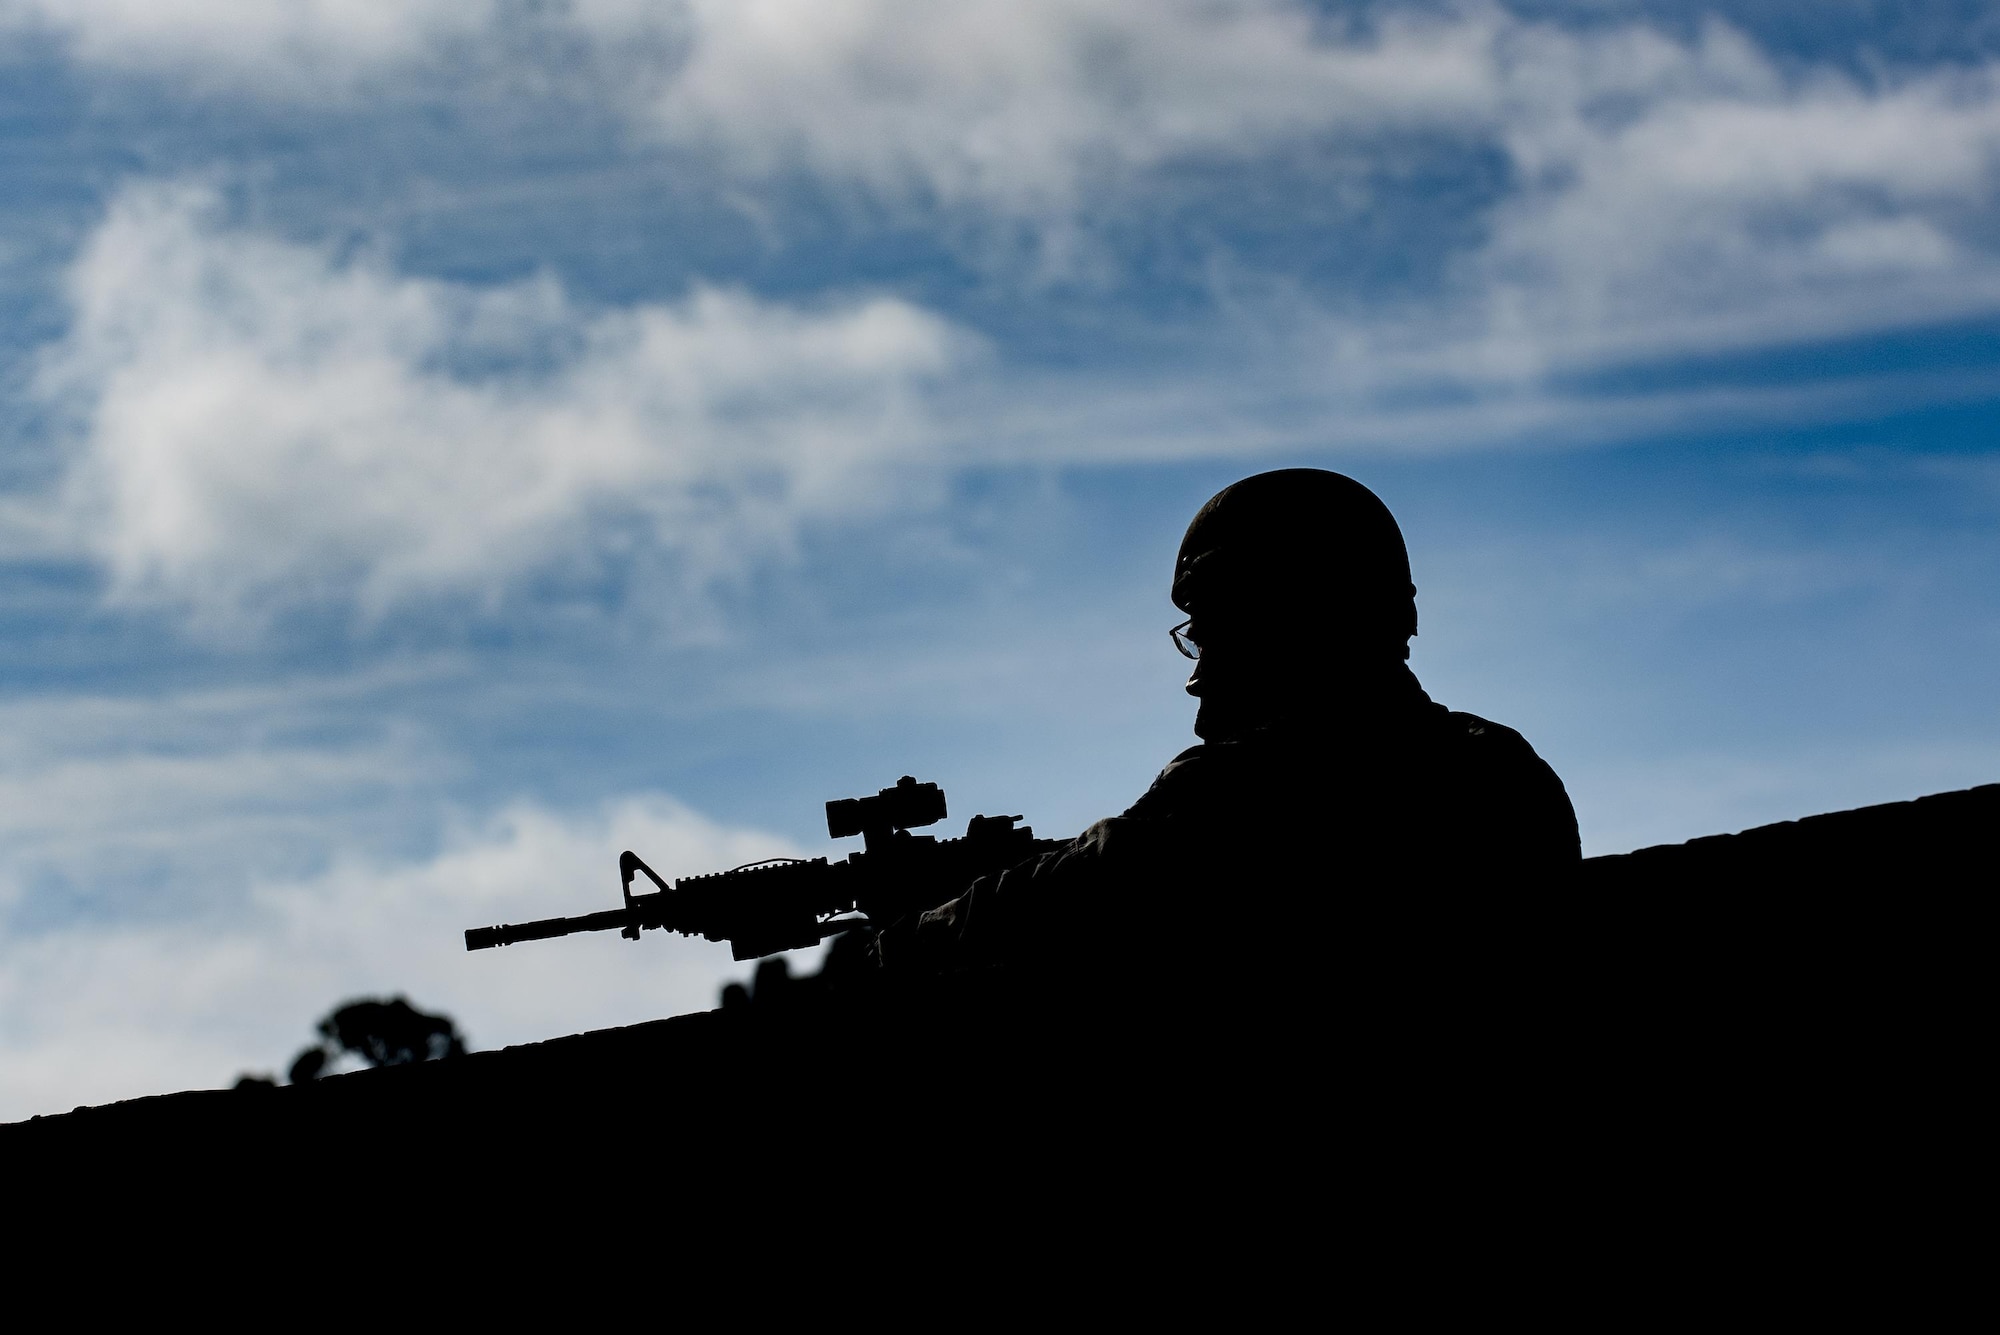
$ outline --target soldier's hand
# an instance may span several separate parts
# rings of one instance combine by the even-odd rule
[[[963,963],[961,939],[968,906],[968,895],[919,914],[907,916],[877,934],[870,947],[870,954],[880,968],[899,975],[929,975],[944,972]]]
[[[900,972],[913,949],[916,915],[906,915],[876,932],[867,949],[868,957],[880,970]]]

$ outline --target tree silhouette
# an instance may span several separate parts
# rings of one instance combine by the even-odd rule
[[[397,1066],[458,1056],[467,1050],[463,1039],[450,1017],[419,1011],[400,995],[388,999],[358,998],[340,1005],[316,1025],[322,1041],[300,1051],[287,1072],[290,1084],[305,1084],[319,1077],[331,1061],[343,1053],[353,1053],[370,1067]],[[269,1077],[245,1074],[237,1083],[238,1088],[268,1087],[274,1083]]]

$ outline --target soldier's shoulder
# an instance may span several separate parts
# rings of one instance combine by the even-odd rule
[[[1131,816],[1155,816],[1168,814],[1184,800],[1192,797],[1208,786],[1215,768],[1215,748],[1205,744],[1197,744],[1174,756],[1158,774],[1146,791],[1124,814]]]
[[[1450,766],[1477,799],[1473,808],[1490,829],[1491,847],[1511,846],[1528,861],[1557,870],[1572,865],[1580,855],[1576,816],[1562,779],[1518,730],[1477,715],[1449,710],[1442,723],[1448,750],[1457,758]]]
[[[1162,790],[1171,790],[1205,782],[1222,757],[1218,748],[1207,744],[1198,744],[1183,751],[1171,759],[1157,775],[1148,791],[1149,795]]]
[[[1555,777],[1553,771],[1525,737],[1516,729],[1481,716],[1461,711],[1447,711],[1439,723],[1446,751],[1457,757],[1457,762],[1469,771],[1498,779],[1508,775],[1532,776],[1536,780]]]
[[[1534,748],[1520,732],[1503,724],[1468,712],[1447,710],[1442,723],[1443,729],[1454,741],[1462,740],[1467,747],[1475,753],[1499,757],[1508,755],[1535,756]]]

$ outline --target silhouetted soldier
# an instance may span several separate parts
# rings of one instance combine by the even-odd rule
[[[1170,633],[1196,667],[1185,688],[1201,701],[1194,729],[1203,742],[1177,756],[1129,811],[1094,825],[1067,848],[977,885],[883,941],[884,963],[924,970],[1000,962],[1061,967],[1084,979],[1116,958],[1153,972],[1170,963],[1187,985],[1218,1000],[1252,989],[1291,992],[1364,976],[1415,989],[1446,973],[1467,986],[1466,962],[1503,955],[1529,931],[1527,906],[1572,877],[1581,857],[1575,816],[1560,779],[1516,731],[1431,702],[1405,663],[1417,623],[1407,552],[1393,516],[1367,487],[1332,471],[1293,469],[1258,474],[1221,491],[1195,515],[1178,553],[1170,597],[1188,617]]]

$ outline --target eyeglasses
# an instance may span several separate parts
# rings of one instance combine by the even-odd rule
[[[1169,634],[1176,648],[1182,655],[1191,660],[1199,660],[1201,653],[1200,644],[1191,632],[1192,617],[1170,628]]]

